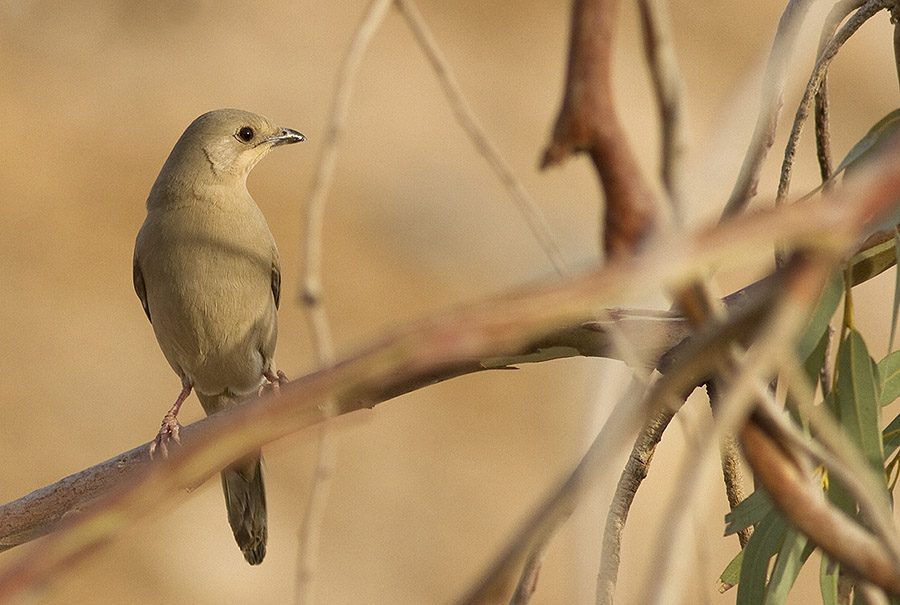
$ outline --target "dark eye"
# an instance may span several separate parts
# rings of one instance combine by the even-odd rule
[[[248,126],[244,126],[239,130],[237,134],[240,139],[245,142],[251,141],[254,137],[255,134],[254,129]]]

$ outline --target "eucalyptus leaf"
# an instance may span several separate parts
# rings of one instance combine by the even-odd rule
[[[844,170],[850,172],[856,170],[871,156],[871,152],[876,149],[878,143],[888,140],[900,127],[900,109],[895,109],[874,125],[863,138],[854,145],[832,174],[832,179]]]
[[[838,415],[842,427],[851,439],[859,448],[871,465],[880,472],[883,467],[884,458],[880,425],[880,402],[876,368],[861,336],[855,329],[851,329],[842,344],[838,356],[838,374],[835,393],[836,397],[835,401]]]
[[[765,605],[782,605],[786,600],[787,596],[808,556],[813,551],[808,546],[808,539],[802,534],[790,528],[786,534],[777,557],[769,582],[765,601]]]
[[[893,454],[900,445],[900,415],[897,415],[885,428],[883,432],[883,441],[884,457],[885,461]]]
[[[888,351],[892,348],[895,337],[898,318],[898,312],[900,312],[900,244],[900,233],[895,226],[894,232],[895,260],[896,264],[894,297],[893,301],[891,327],[889,336]]]
[[[808,359],[817,346],[840,302],[844,291],[843,275],[838,271],[828,280],[817,305],[811,316],[806,328],[797,346],[797,357],[801,360]]]
[[[837,586],[839,573],[838,563],[832,564],[826,555],[822,553],[819,577],[820,589],[822,597],[823,605],[838,605],[837,595],[838,596]]]
[[[761,488],[757,488],[756,490],[741,502],[730,512],[725,515],[726,526],[724,535],[727,536],[741,531],[746,528],[760,523],[766,515],[770,513],[773,509],[773,503],[765,491]]]
[[[756,605],[765,602],[766,584],[770,560],[774,554],[778,552],[788,529],[787,522],[776,509],[772,509],[757,526],[744,550],[745,554],[741,566],[740,581],[738,585],[737,605]]]
[[[724,592],[739,583],[742,564],[745,550],[740,550],[732,560],[728,564],[721,574],[719,579],[721,584],[720,588],[720,592]]]
[[[895,351],[887,356],[878,363],[878,368],[881,385],[881,403],[882,407],[893,403],[900,395],[900,351]]]

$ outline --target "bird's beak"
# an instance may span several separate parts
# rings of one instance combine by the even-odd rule
[[[294,129],[282,128],[280,134],[270,137],[266,141],[268,142],[273,146],[303,142],[307,138],[302,134]]]

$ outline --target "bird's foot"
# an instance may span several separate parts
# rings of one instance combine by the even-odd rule
[[[180,445],[180,439],[179,432],[180,426],[175,415],[170,411],[164,416],[158,433],[155,439],[150,444],[149,456],[152,459],[157,448],[161,451],[163,458],[168,458],[168,443],[171,440]]]
[[[276,395],[280,393],[280,387],[283,385],[288,383],[289,381],[284,372],[279,370],[275,373],[268,371],[263,374],[267,381],[267,382],[260,387],[258,394],[260,396],[269,391],[273,391]]]

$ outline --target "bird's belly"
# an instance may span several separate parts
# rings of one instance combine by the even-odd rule
[[[248,393],[258,387],[274,353],[277,324],[276,313],[271,288],[271,267],[263,271],[252,258],[221,263],[194,255],[191,267],[169,267],[157,274],[169,277],[164,284],[157,284],[147,291],[154,293],[150,301],[154,329],[164,354],[172,367],[201,393],[216,394],[226,391],[236,394]]]

